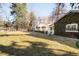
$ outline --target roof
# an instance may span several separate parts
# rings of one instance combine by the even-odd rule
[[[59,20],[67,15],[72,12],[77,12],[78,14],[79,10],[70,10],[70,11],[64,14],[56,21],[55,22],[55,23],[59,21]]]

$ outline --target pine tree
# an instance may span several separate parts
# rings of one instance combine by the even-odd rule
[[[26,4],[24,3],[12,3],[11,10],[12,8],[11,15],[14,15],[16,20],[15,21],[17,31],[19,28],[23,28],[23,29],[27,28],[28,21],[27,20],[26,14],[27,14]]]

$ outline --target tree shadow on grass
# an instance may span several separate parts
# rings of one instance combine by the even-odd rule
[[[21,56],[57,56],[57,54],[56,54],[51,50],[53,49],[46,48],[46,47],[48,44],[40,42],[36,42],[24,41],[27,42],[31,44],[31,46],[21,49],[22,48],[16,48],[13,46],[17,46],[15,47],[19,46],[17,44],[17,42],[11,42],[13,43],[9,46],[0,45],[0,51],[3,53],[7,53],[8,55]],[[75,54],[70,52],[64,51],[65,52],[67,53],[65,54],[61,54],[66,56],[69,55],[73,55]],[[64,50],[54,49],[53,50],[62,51]]]
[[[60,56],[68,56],[72,56],[76,54],[71,52],[58,49],[54,49],[48,48],[45,47],[49,45],[43,42],[36,42],[26,41],[22,41],[25,42],[27,43],[27,42],[31,44],[31,45],[27,47],[20,49],[22,48],[17,48],[15,47],[19,47],[22,45],[18,45],[17,42],[11,42],[13,43],[9,46],[0,45],[0,51],[4,53],[7,53],[9,55],[22,56],[59,56],[59,55],[54,52],[55,51],[61,51],[66,52],[64,54],[60,54]],[[35,33],[31,33],[29,34],[21,34],[24,35],[33,36],[34,37],[47,39],[53,41],[54,39],[52,37],[42,34]],[[65,44],[63,41],[58,40],[57,42],[62,43],[60,44]],[[11,36],[17,36],[15,35],[8,35]],[[69,46],[71,45],[66,44],[67,45]],[[5,36],[6,36],[6,35],[5,34]],[[55,40],[55,41],[56,41],[57,40]],[[60,48],[61,48],[61,47],[60,46]]]
[[[46,56],[51,55],[55,55],[53,54],[52,53],[51,49],[45,48],[45,47],[47,44],[39,42],[28,42],[31,43],[31,46],[21,49],[22,48],[16,48],[13,46],[17,46],[15,47],[19,46],[15,43],[17,42],[11,42],[13,43],[9,46],[6,46],[0,45],[0,51],[4,53],[7,53],[9,55],[22,56],[41,56],[46,55],[44,56],[48,55]]]
[[[66,39],[61,40],[57,38],[57,40],[55,36],[55,39],[53,35],[51,36],[49,36],[45,34],[34,32],[29,33],[31,34],[26,34],[26,35],[35,37],[40,38],[42,38],[53,41],[56,41],[60,43],[74,48],[78,49],[75,44],[76,42],[72,44],[66,42],[70,42],[65,40]],[[67,38],[67,40],[68,40],[68,39]],[[72,41],[72,40],[71,39],[71,41]]]

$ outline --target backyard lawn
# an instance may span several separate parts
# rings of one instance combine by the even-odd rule
[[[32,32],[23,32],[17,31],[15,32],[0,32],[0,55],[9,55],[14,56],[12,55],[21,56],[19,55],[24,56],[51,56],[60,55],[58,56],[62,55],[66,56],[67,55],[79,55],[79,50],[77,47],[76,49],[75,42],[77,40],[71,40],[73,39],[69,40],[64,38],[62,40],[61,36],[60,38],[57,36],[52,35],[54,36],[48,36],[40,33]]]

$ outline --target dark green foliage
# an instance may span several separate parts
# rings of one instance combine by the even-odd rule
[[[76,42],[76,47],[79,48],[79,41]]]

